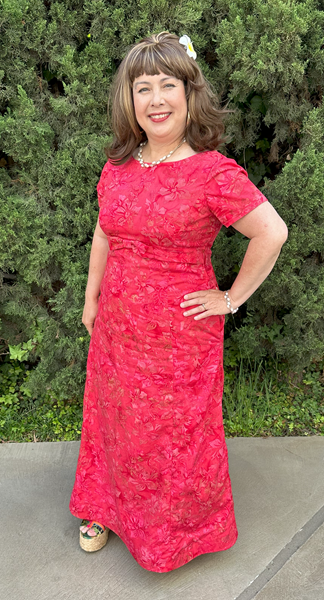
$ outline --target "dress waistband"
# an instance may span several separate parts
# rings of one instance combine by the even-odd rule
[[[210,264],[211,253],[211,249],[207,247],[198,248],[178,247],[173,246],[165,247],[149,245],[138,240],[132,240],[114,237],[108,237],[110,252],[109,251],[110,256],[117,255],[121,251],[129,251],[145,259],[156,260],[163,262],[171,262],[201,265],[202,264]]]

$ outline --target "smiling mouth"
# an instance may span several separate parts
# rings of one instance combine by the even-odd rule
[[[155,114],[149,115],[149,118],[154,121],[162,121],[166,119],[170,116],[171,113],[169,111],[168,113],[164,113],[153,115]]]

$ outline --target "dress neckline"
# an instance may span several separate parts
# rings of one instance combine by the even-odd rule
[[[211,152],[215,152],[215,150],[205,150],[207,151],[198,152],[195,154],[185,158],[175,161],[171,161],[165,162],[167,161],[162,162],[157,165],[154,165],[154,167],[148,167],[151,168],[158,167],[162,165],[173,165],[178,163],[182,163],[184,162],[192,159],[203,154],[207,154]],[[141,166],[140,162],[132,156],[131,155],[131,160],[135,161],[140,166]]]

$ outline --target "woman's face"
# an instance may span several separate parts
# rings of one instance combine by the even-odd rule
[[[183,135],[187,119],[187,102],[185,91],[184,82],[174,77],[161,73],[158,75],[151,76],[144,74],[134,80],[133,85],[133,95],[136,118],[140,126],[146,133],[147,137],[164,143],[171,142]]]

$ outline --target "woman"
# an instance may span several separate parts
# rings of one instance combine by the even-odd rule
[[[236,543],[237,533],[222,416],[223,369],[222,364],[224,320],[248,299],[272,270],[287,235],[286,226],[262,193],[250,182],[245,169],[216,151],[223,139],[222,112],[216,108],[215,98],[195,61],[190,40],[164,32],[146,39],[133,46],[119,68],[113,94],[113,128],[115,137],[97,187],[100,211],[92,246],[83,320],[91,337],[88,359],[81,444],[75,482],[70,504],[71,513],[81,519],[80,544],[87,551],[97,550],[106,544],[109,528],[119,535],[139,564],[149,571],[167,572],[183,565],[200,554],[228,549]],[[234,284],[226,293],[218,289],[210,258],[212,244],[222,225],[232,226],[251,240]]]

